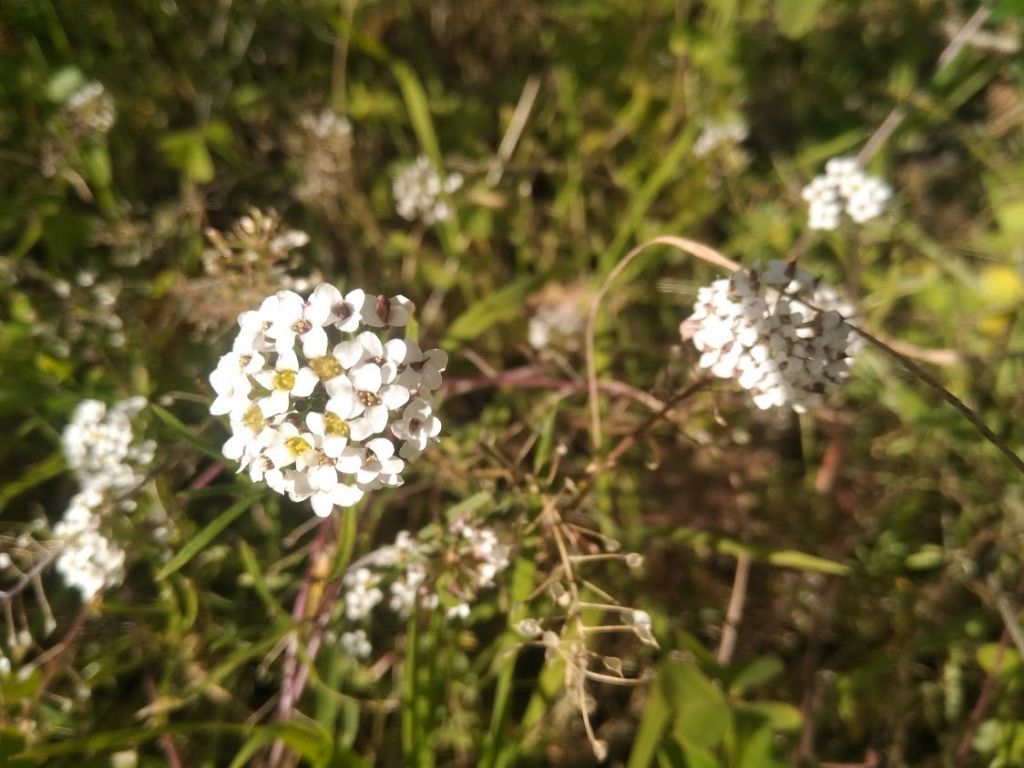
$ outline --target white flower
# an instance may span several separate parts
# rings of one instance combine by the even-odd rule
[[[698,157],[704,157],[720,146],[726,144],[738,144],[746,139],[749,131],[747,125],[740,120],[732,120],[725,122],[713,122],[706,125],[695,142],[693,148],[694,155]]]
[[[691,339],[701,355],[698,365],[720,378],[734,378],[741,387],[750,391],[755,405],[762,409],[787,406],[800,413],[822,402],[824,396],[849,376],[848,359],[856,350],[852,342],[853,333],[843,315],[833,309],[838,303],[834,291],[823,288],[805,271],[780,261],[773,261],[763,270],[740,271],[699,290],[693,314],[681,326],[682,337]]]
[[[434,416],[430,403],[418,397],[409,403],[403,411],[401,420],[392,427],[393,435],[404,442],[398,454],[406,460],[415,460],[437,437],[441,429],[441,422]]]
[[[444,198],[460,189],[463,183],[462,175],[455,173],[449,174],[443,180],[432,162],[424,155],[420,155],[414,162],[402,168],[395,177],[392,188],[397,213],[403,218],[411,221],[419,219],[428,225],[451,218],[452,210]]]
[[[106,502],[102,495],[94,490],[85,490],[73,497],[63,519],[54,526],[54,538],[61,551],[56,560],[55,567],[67,584],[79,590],[84,600],[89,600],[102,589],[120,584],[124,576],[125,552],[99,531],[100,513]]]
[[[833,230],[838,228],[843,210],[855,222],[860,224],[878,216],[884,211],[885,204],[891,196],[891,188],[878,178],[866,174],[855,158],[837,157],[826,162],[826,173],[815,178],[803,189],[802,196],[809,204],[808,228],[820,230]]]
[[[416,344],[391,335],[409,322],[413,306],[405,296],[387,297],[354,289],[345,294],[329,284],[316,286],[307,300],[290,291],[281,291],[263,301],[257,310],[239,315],[239,336],[209,378],[216,395],[210,412],[228,415],[232,434],[222,450],[253,479],[296,501],[308,501],[317,515],[328,516],[335,508],[355,505],[368,490],[401,484],[406,461],[414,461],[438,436],[441,426],[433,411],[432,392],[439,387],[448,356],[438,349],[423,353]],[[416,408],[403,410],[413,397],[405,381],[416,387]]]
[[[365,631],[360,629],[349,632],[345,632],[341,635],[340,640],[341,645],[346,654],[357,659],[363,659],[369,657],[372,652],[372,646],[368,639]]]
[[[288,412],[291,397],[306,398],[312,393],[319,380],[315,372],[310,367],[300,367],[295,351],[289,350],[279,350],[274,370],[263,369],[254,375],[255,380],[265,389],[270,391],[270,395],[259,400],[258,404],[264,415],[269,417]]]

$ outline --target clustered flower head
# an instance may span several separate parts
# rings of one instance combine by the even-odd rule
[[[224,446],[224,454],[249,472],[249,477],[296,501],[309,500],[316,515],[328,516],[336,506],[354,506],[368,490],[401,484],[406,462],[414,462],[437,438],[442,426],[433,411],[433,393],[440,388],[448,354],[437,348],[424,352],[413,340],[387,337],[407,324],[414,306],[403,296],[386,297],[355,289],[345,294],[326,282],[314,288],[307,301],[293,291],[280,291],[264,300],[258,309],[239,315],[240,328],[231,352],[223,356],[209,378],[216,395],[210,413],[229,416],[232,436]]]
[[[755,405],[763,409],[787,406],[800,413],[819,403],[848,376],[853,332],[840,312],[822,306],[833,299],[810,274],[792,264],[773,259],[764,270],[742,270],[699,290],[693,314],[681,324],[683,339],[690,338],[701,354],[699,365],[719,378],[732,378],[751,393]]]
[[[97,81],[89,81],[74,91],[64,104],[64,109],[69,119],[86,130],[101,134],[109,133],[116,119],[116,111],[114,101],[101,83]]]
[[[146,398],[134,397],[108,407],[100,401],[88,399],[79,403],[62,435],[63,450],[69,467],[84,490],[96,491],[115,497],[124,496],[139,485],[145,477],[141,470],[152,462],[156,445],[152,440],[137,441],[132,426],[132,420],[146,405]]]
[[[308,112],[301,115],[297,122],[297,130],[287,137],[286,145],[289,150],[300,162],[299,182],[296,187],[296,196],[302,201],[318,205],[336,205],[343,192],[351,170],[352,126],[348,119],[329,108],[325,108],[318,112]]]
[[[493,528],[472,523],[464,518],[456,518],[443,533],[428,527],[416,538],[407,531],[399,532],[394,543],[378,548],[357,562],[343,579],[345,590],[343,601],[345,619],[351,623],[367,620],[377,606],[384,604],[388,610],[400,619],[407,619],[417,607],[428,610],[444,606],[446,618],[452,621],[469,617],[471,604],[482,590],[495,587],[497,576],[508,568],[510,563],[510,547],[502,542]],[[371,647],[362,629],[344,633],[340,639],[347,653],[358,658],[369,656]]]
[[[410,221],[419,220],[428,225],[441,221],[449,220],[454,212],[445,198],[463,186],[463,177],[458,173],[451,173],[442,178],[439,171],[427,156],[421,154],[415,161],[403,167],[394,178],[392,190],[397,212],[402,218]]]
[[[109,408],[104,403],[94,400],[84,400],[76,407],[72,420],[63,433],[62,440],[66,461],[83,488],[71,500],[62,520],[54,527],[54,538],[60,548],[55,567],[70,586],[77,588],[86,600],[102,589],[120,584],[124,575],[125,552],[102,532],[106,518],[114,510],[126,511],[135,508],[129,496],[144,480],[143,469],[153,461],[155,445],[152,441],[137,441],[130,421],[146,404],[145,398],[137,397],[120,402]]]
[[[809,228],[820,230],[833,230],[838,227],[843,209],[854,222],[861,224],[880,215],[892,193],[891,189],[882,179],[866,174],[855,158],[837,157],[829,160],[826,165],[826,173],[815,178],[802,191],[803,198],[809,203]]]

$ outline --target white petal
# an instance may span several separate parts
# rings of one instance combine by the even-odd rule
[[[360,489],[354,486],[345,484],[339,484],[332,494],[334,502],[337,506],[350,507],[357,503],[364,495]]]
[[[268,396],[258,401],[258,405],[265,418],[280,414],[287,413],[289,406],[289,397],[287,392],[282,390],[275,390]]]
[[[394,410],[404,405],[409,399],[409,391],[405,387],[397,385],[387,385],[379,394],[385,406],[390,410]]]
[[[319,379],[313,371],[309,368],[302,368],[297,373],[294,384],[291,391],[294,396],[299,397],[308,397],[313,391]]]
[[[392,457],[395,453],[394,444],[386,438],[376,438],[366,443],[366,448],[374,454],[382,462]]]
[[[382,376],[380,367],[372,363],[368,363],[359,366],[350,372],[350,377],[354,388],[358,391],[364,391],[376,394],[380,390],[382,383]]]
[[[303,354],[307,359],[311,359],[325,355],[328,347],[328,338],[324,329],[318,325],[314,325],[310,330],[301,335]]]
[[[306,416],[305,421],[307,426],[314,435],[323,436],[325,432],[324,414],[316,412],[309,412]]]
[[[334,348],[333,354],[347,370],[362,361],[365,350],[359,342],[354,340],[338,343]]]
[[[286,349],[284,350],[279,350],[279,355],[275,367],[279,371],[285,370],[296,371],[300,368],[297,356],[292,349]]]
[[[405,362],[407,356],[409,351],[409,344],[405,341],[401,339],[391,339],[384,345],[387,359],[399,365]]]
[[[312,495],[311,499],[311,503],[314,513],[319,517],[326,518],[333,512],[335,505],[332,492],[322,491]]]

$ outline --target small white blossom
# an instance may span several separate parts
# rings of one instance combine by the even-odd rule
[[[892,193],[891,189],[885,182],[864,172],[855,158],[837,157],[829,160],[826,165],[826,174],[815,177],[802,191],[802,197],[809,203],[808,226],[813,230],[833,230],[838,228],[843,210],[856,223],[861,224],[880,215]]]
[[[693,146],[693,151],[696,157],[705,157],[717,148],[725,144],[737,144],[742,142],[747,138],[749,130],[746,124],[740,120],[732,120],[725,122],[713,122],[705,125]]]
[[[64,103],[64,110],[68,116],[90,130],[100,134],[104,134],[110,131],[116,119],[116,113],[114,101],[102,84],[96,81],[89,81],[76,90]]]
[[[732,378],[751,393],[755,405],[763,409],[786,406],[800,413],[818,404],[849,375],[849,359],[854,351],[852,340],[854,334],[843,315],[835,309],[837,294],[818,286],[810,274],[792,264],[774,260],[763,270],[740,271],[700,289],[693,313],[680,327],[684,339],[691,339],[701,355],[698,365],[720,378]]]
[[[442,425],[434,414],[432,394],[439,387],[448,356],[442,350],[421,351],[414,342],[387,336],[409,323],[413,306],[405,296],[384,297],[356,289],[344,294],[326,283],[314,288],[307,301],[292,291],[281,291],[263,301],[258,309],[239,315],[240,330],[230,352],[221,358],[209,381],[216,394],[210,412],[228,415],[232,433],[222,451],[256,482],[263,482],[295,501],[309,501],[317,515],[328,516],[336,506],[353,506],[368,490],[401,484],[404,467],[435,441]]]
[[[427,156],[421,154],[415,161],[403,167],[395,177],[392,189],[397,213],[403,218],[410,221],[419,220],[428,225],[441,221],[449,220],[453,213],[445,197],[460,189],[464,181],[460,173],[450,173],[442,179],[438,170]]]
[[[366,632],[362,629],[358,629],[353,631],[343,633],[340,638],[341,645],[346,654],[356,659],[364,659],[368,657],[372,654],[372,646],[368,639]]]

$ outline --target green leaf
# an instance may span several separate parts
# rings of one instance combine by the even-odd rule
[[[792,39],[801,37],[811,31],[824,4],[824,0],[779,0],[776,10],[777,19],[779,28],[783,35]]]
[[[210,182],[214,176],[214,165],[207,146],[205,130],[198,130],[187,130],[170,133],[159,140],[159,147],[169,165],[181,171],[190,179],[198,183]]]
[[[660,686],[653,686],[643,710],[643,716],[634,737],[627,768],[647,768],[653,763],[671,719],[672,711]]]
[[[147,408],[162,422],[173,431],[201,450],[207,456],[218,461],[222,461],[224,457],[219,450],[203,442],[200,438],[196,436],[195,432],[182,422],[175,416],[163,407],[151,402]]]
[[[156,575],[157,580],[163,580],[180,569],[206,547],[225,529],[236,519],[249,510],[262,493],[254,493],[240,500],[219,515],[188,542],[184,546]]]
[[[0,488],[0,510],[1,512],[10,500],[25,492],[62,473],[65,469],[65,463],[62,451],[58,450],[46,458],[21,471],[18,477]]]
[[[454,320],[450,326],[444,344],[451,345],[476,338],[496,324],[505,320],[522,315],[524,299],[541,283],[537,277],[524,277],[516,280],[474,304]]]
[[[945,561],[945,550],[940,546],[932,544],[927,544],[917,551],[909,555],[905,559],[905,566],[911,570],[930,570],[941,567]]]
[[[86,82],[81,71],[75,65],[62,68],[55,73],[46,84],[45,92],[47,99],[54,103],[63,103]]]
[[[838,575],[844,575],[850,572],[850,566],[824,558],[793,550],[783,550],[769,553],[766,559],[771,565],[799,570]]]
[[[751,714],[765,719],[773,730],[780,731],[795,731],[801,729],[803,722],[803,718],[799,709],[789,703],[783,702],[764,701],[744,703],[737,705],[737,711]]]
[[[769,656],[763,656],[755,659],[741,669],[732,679],[729,689],[730,693],[738,696],[742,695],[749,689],[755,687],[776,677],[784,671],[784,666],[778,658]]]
[[[268,744],[279,739],[295,752],[308,760],[315,766],[324,766],[331,760],[333,751],[331,735],[324,726],[313,722],[291,720],[256,728],[230,764],[230,768],[240,768],[249,764],[252,757],[261,749]]]
[[[493,497],[491,493],[487,491],[481,491],[448,508],[446,512],[446,516],[449,521],[453,521],[458,518],[463,517],[471,517],[479,510],[493,503]]]
[[[398,82],[417,139],[423,151],[435,165],[439,172],[443,172],[443,159],[430,114],[428,100],[419,80],[412,69],[403,62],[393,62],[392,67],[393,73]]]
[[[665,667],[659,680],[665,697],[675,711],[672,731],[674,736],[684,747],[711,748],[720,743],[726,731],[731,715],[730,707],[721,690],[693,664],[671,660]]]

